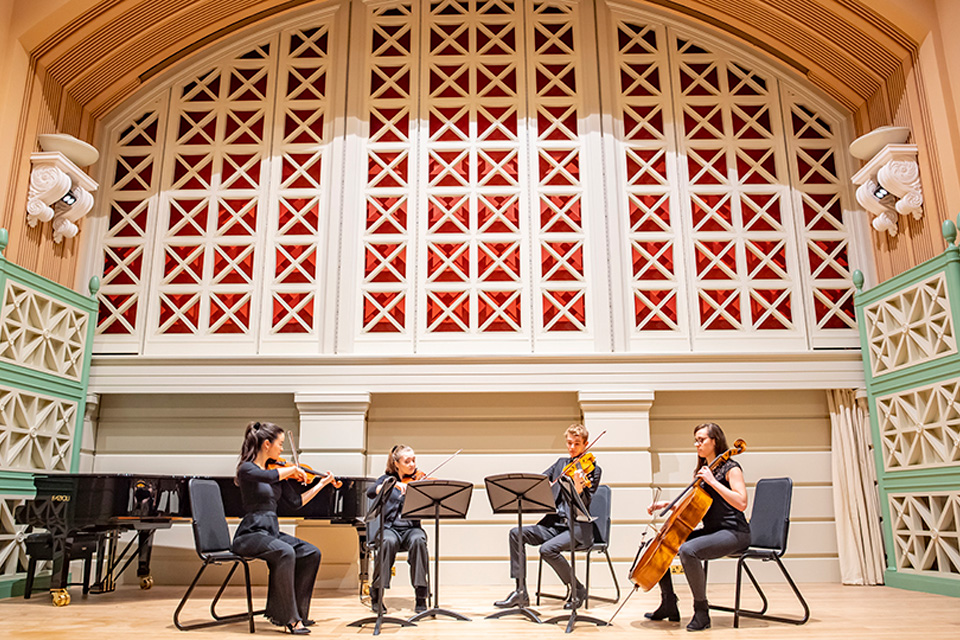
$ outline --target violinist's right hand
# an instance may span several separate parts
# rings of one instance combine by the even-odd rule
[[[657,502],[650,505],[647,509],[648,514],[651,515],[656,511],[661,510],[669,505],[669,502],[664,501],[660,502]]]

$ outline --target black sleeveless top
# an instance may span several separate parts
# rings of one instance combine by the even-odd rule
[[[702,488],[712,497],[713,501],[702,521],[704,530],[711,532],[722,530],[730,530],[750,533],[750,528],[743,512],[735,508],[722,497],[719,493],[706,483],[701,483]],[[731,488],[726,475],[734,468],[743,468],[735,461],[730,459],[718,467],[713,473],[724,487]]]

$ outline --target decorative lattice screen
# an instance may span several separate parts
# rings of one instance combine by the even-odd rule
[[[960,493],[949,493],[915,494],[889,494],[889,499],[897,569],[922,572],[927,575],[939,575],[945,577],[960,577],[960,498]]]
[[[253,353],[330,349],[320,337],[335,326],[341,351],[427,351],[457,346],[469,350],[546,351],[607,349],[610,332],[624,326],[632,351],[776,348],[787,350],[856,345],[850,278],[850,232],[842,217],[849,204],[844,121],[818,99],[764,64],[707,36],[637,10],[589,2],[486,0],[361,3],[328,4],[224,46],[167,79],[163,86],[127,106],[108,127],[104,183],[103,284],[98,343],[107,350],[157,352],[176,350]]]

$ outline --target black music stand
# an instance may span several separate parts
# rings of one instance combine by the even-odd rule
[[[575,488],[574,481],[568,476],[562,475],[557,479],[561,494],[567,506],[567,521],[571,539],[570,554],[571,576],[571,601],[574,605],[571,609],[569,614],[557,616],[545,621],[547,623],[559,623],[563,621],[567,622],[566,633],[571,633],[577,621],[595,624],[599,626],[607,626],[608,622],[595,617],[578,614],[578,602],[575,554],[577,543],[575,532],[575,522],[592,522],[594,519],[589,512]]]
[[[519,473],[509,473],[489,476],[484,479],[488,498],[494,513],[517,513],[519,536],[521,543],[522,554],[520,583],[526,585],[526,558],[525,545],[523,541],[522,520],[523,513],[556,513],[555,502],[548,476],[541,474]],[[539,617],[539,613],[527,607],[515,607],[486,616],[490,619],[496,619],[510,615],[519,614],[538,624],[542,622]]]
[[[378,578],[378,584],[370,589],[379,589],[379,603],[376,616],[370,616],[351,622],[346,626],[355,627],[360,627],[370,623],[375,623],[373,635],[379,635],[382,623],[393,623],[405,627],[416,627],[415,623],[404,619],[383,615],[384,607],[384,590],[383,586],[384,575],[391,569],[381,566]],[[371,504],[364,521],[369,522],[375,518],[378,518],[377,546],[378,550],[382,548],[384,526],[383,519],[383,512],[388,496],[396,484],[396,478],[388,477],[383,483],[379,492]]]
[[[434,585],[434,602],[433,607],[410,618],[410,622],[415,622],[427,617],[435,617],[439,615],[445,615],[458,620],[469,621],[467,617],[452,611],[439,608],[439,533],[440,519],[462,519],[466,517],[474,485],[468,482],[453,480],[423,480],[409,483],[407,487],[402,515],[404,519],[422,519],[433,518],[435,522]]]

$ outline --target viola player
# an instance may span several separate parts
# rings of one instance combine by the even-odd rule
[[[280,531],[276,511],[281,499],[297,509],[307,504],[325,485],[336,481],[330,473],[301,492],[297,490],[307,479],[307,474],[300,467],[293,465],[267,469],[271,462],[280,459],[285,439],[284,431],[275,424],[267,422],[250,422],[246,428],[235,479],[240,489],[245,514],[234,537],[232,550],[239,555],[264,559],[270,569],[267,602],[264,614],[273,624],[284,627],[293,634],[308,634],[313,621],[308,618],[312,593],[321,558],[320,550],[312,544]]]
[[[529,607],[529,597],[522,577],[522,564],[526,559],[525,544],[538,545],[541,558],[552,568],[567,587],[568,593],[564,608],[569,609],[580,605],[585,596],[585,588],[578,580],[575,589],[571,588],[572,574],[570,565],[563,555],[563,551],[569,551],[573,536],[581,547],[591,543],[594,535],[592,522],[576,522],[574,533],[569,530],[565,501],[557,494],[557,514],[547,514],[537,525],[522,527],[523,538],[521,542],[518,528],[513,528],[509,535],[511,576],[516,582],[515,590],[503,600],[493,603],[498,608]],[[565,439],[569,456],[560,458],[544,472],[552,482],[556,481],[568,466],[574,463],[570,476],[584,504],[588,509],[592,497],[600,483],[601,471],[599,465],[594,464],[593,469],[588,472],[576,467],[575,461],[586,451],[589,436],[585,427],[580,424],[572,424],[565,430]]]
[[[703,423],[694,428],[695,445],[698,458],[695,474],[702,482],[703,487],[713,500],[702,521],[703,527],[692,531],[678,552],[693,597],[694,615],[687,627],[687,631],[699,631],[710,627],[709,608],[706,593],[706,579],[703,562],[743,551],[750,545],[750,529],[744,513],[748,505],[747,493],[742,468],[735,460],[729,459],[711,473],[710,466],[716,457],[728,449],[726,438],[721,428],[716,423]],[[649,619],[679,622],[680,616],[677,598],[669,569],[660,581],[661,601],[658,609],[644,615]],[[669,503],[659,502],[648,506],[648,513],[664,509]]]
[[[382,518],[383,532],[382,548],[377,552],[371,586],[371,604],[375,612],[386,609],[380,599],[380,576],[383,571],[383,589],[390,588],[391,572],[398,551],[407,551],[411,582],[415,590],[415,612],[426,612],[429,589],[427,537],[418,520],[406,520],[401,517],[408,482],[423,479],[425,475],[417,469],[415,450],[405,445],[399,444],[394,446],[388,455],[385,472],[367,492],[368,497],[372,499],[379,493],[384,482],[391,477],[397,481],[384,505]],[[371,531],[371,539],[376,539]]]

